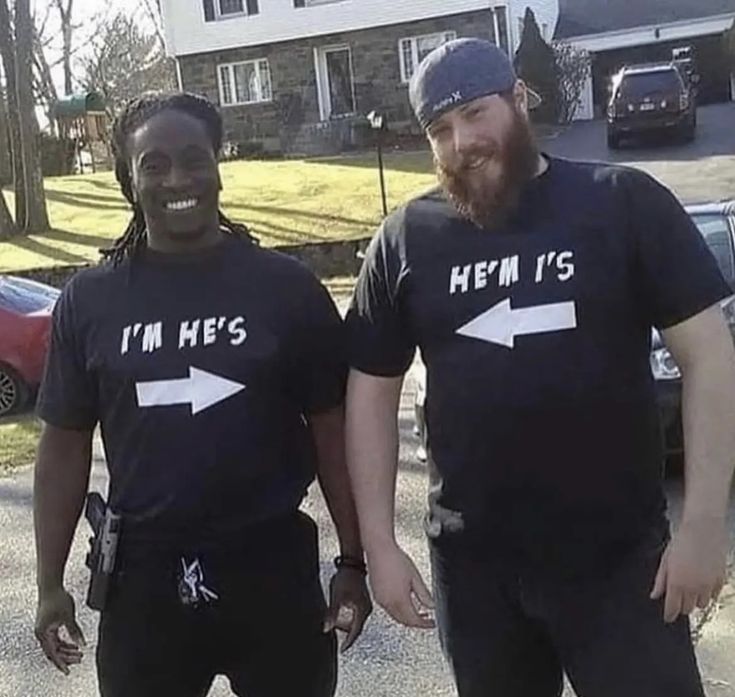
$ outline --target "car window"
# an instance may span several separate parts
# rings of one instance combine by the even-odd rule
[[[618,96],[625,99],[640,100],[652,94],[677,92],[681,86],[681,81],[675,70],[666,70],[651,73],[632,74],[624,76],[621,82],[618,92]]]
[[[47,309],[54,304],[59,295],[59,291],[53,288],[22,279],[13,277],[1,276],[0,281],[0,307],[19,314],[29,314]]]
[[[695,215],[693,219],[706,241],[710,249],[716,258],[725,278],[731,285],[735,285],[735,252],[728,219],[721,215]]]

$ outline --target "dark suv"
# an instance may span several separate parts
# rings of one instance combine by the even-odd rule
[[[626,66],[613,77],[611,96],[608,107],[607,138],[609,148],[618,148],[623,138],[653,131],[663,130],[675,133],[687,141],[694,140],[696,128],[696,95],[692,82],[683,75],[675,62],[659,64]]]

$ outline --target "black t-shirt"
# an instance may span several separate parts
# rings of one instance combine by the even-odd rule
[[[115,268],[108,264],[78,274],[67,284],[55,309],[50,353],[37,407],[41,418],[53,425],[73,429],[92,429],[99,421],[110,470],[110,504],[127,517],[130,528],[156,538],[186,534],[190,539],[238,528],[297,509],[315,473],[313,446],[305,416],[337,406],[343,402],[346,367],[341,320],[326,289],[300,262],[228,235],[217,247],[196,255],[174,256],[148,252]]]
[[[631,544],[665,509],[661,483],[662,454],[654,388],[649,361],[651,327],[668,328],[700,312],[731,293],[696,227],[671,193],[644,173],[632,169],[551,159],[549,169],[526,188],[517,214],[503,230],[485,231],[460,218],[441,192],[434,191],[411,202],[387,218],[370,245],[347,320],[351,365],[367,374],[398,377],[408,369],[417,346],[427,367],[426,412],[432,481],[428,527],[431,535],[459,528],[493,540],[495,547],[528,562],[550,559],[562,564]]]

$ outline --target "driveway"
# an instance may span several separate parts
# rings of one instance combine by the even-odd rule
[[[608,150],[606,143],[606,121],[577,122],[557,137],[543,141],[543,148],[551,154],[572,159],[613,162],[640,167],[658,178],[671,188],[686,203],[729,198],[735,198],[735,103],[699,107],[697,136],[694,142],[687,144],[678,144],[672,138],[652,136],[637,142],[632,141],[620,150]]]
[[[83,561],[88,533],[84,523],[79,527],[67,573],[67,586],[79,603],[79,618],[89,644],[83,665],[76,669],[70,678],[61,677],[42,656],[31,633],[35,600],[33,539],[31,505],[32,470],[28,468],[14,477],[0,480],[0,576],[2,583],[0,598],[0,697],[93,697],[97,696],[93,655],[96,642],[97,615],[83,605],[87,576]],[[399,627],[377,608],[361,639],[341,663],[339,697],[449,697],[455,693],[440,653],[435,632],[417,632]],[[411,410],[413,386],[409,380],[402,404],[400,458],[396,509],[398,538],[428,579],[428,560],[422,525],[427,485],[425,467],[417,462],[414,456],[417,443],[412,432]],[[719,625],[714,640],[700,644],[700,652],[711,697],[735,697],[735,691],[721,679],[731,661],[735,632]],[[325,583],[331,572],[331,560],[338,551],[322,498],[314,487],[303,507],[320,523],[322,576]],[[678,517],[681,505],[681,481],[669,482],[668,491],[674,517]],[[103,459],[97,452],[92,483],[93,489],[104,490],[106,483]],[[225,697],[231,694],[224,679],[218,678],[209,697]],[[284,655],[284,669],[288,669],[288,657]],[[735,529],[730,530],[735,542]]]

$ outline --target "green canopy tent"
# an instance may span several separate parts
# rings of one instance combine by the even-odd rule
[[[108,135],[109,131],[109,120],[103,96],[97,92],[82,93],[70,95],[57,101],[54,106],[53,113],[58,123],[61,137],[75,141],[75,150],[78,158],[79,170],[82,174],[84,170],[82,151],[86,148],[89,153],[93,172],[96,172],[96,165],[92,143],[99,142],[105,145],[108,161],[112,160]]]

